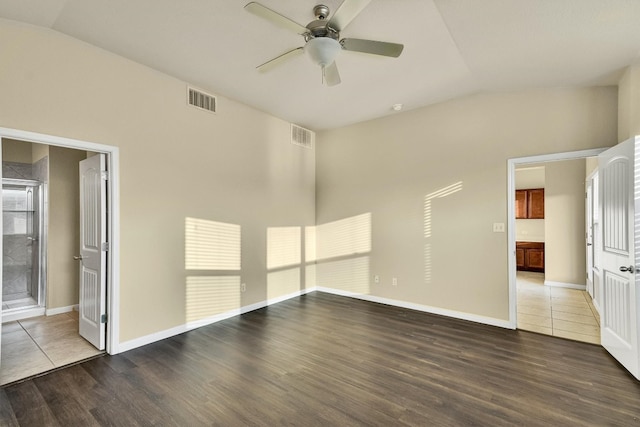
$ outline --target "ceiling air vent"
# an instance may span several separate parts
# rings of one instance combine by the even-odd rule
[[[216,112],[216,97],[212,95],[203,92],[195,89],[191,87],[188,87],[188,104],[197,108],[211,112]]]
[[[294,124],[291,124],[291,142],[296,145],[311,149],[313,148],[313,145],[315,134],[313,131],[303,128]]]

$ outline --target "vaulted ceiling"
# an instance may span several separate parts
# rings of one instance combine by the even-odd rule
[[[342,37],[379,40],[405,44],[404,52],[397,59],[344,51],[336,59],[343,83],[332,87],[323,86],[321,70],[302,54],[266,73],[258,73],[254,67],[305,43],[301,36],[278,27],[244,10],[245,1],[215,0],[0,0],[0,18],[21,21],[55,30],[174,76],[209,92],[234,99],[294,123],[316,130],[333,128],[394,113],[391,105],[400,103],[408,110],[472,93],[551,87],[615,85],[624,67],[640,61],[640,0],[373,0],[341,33]],[[343,0],[259,0],[262,4],[303,25],[313,20],[313,7],[321,2],[334,12]]]

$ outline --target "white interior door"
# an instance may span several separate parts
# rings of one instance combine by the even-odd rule
[[[106,171],[104,154],[98,154],[80,162],[80,275],[79,334],[100,350],[105,350],[106,320],[106,190]]]
[[[631,140],[622,143],[602,153],[599,157],[599,175],[600,187],[599,196],[601,233],[602,238],[601,257],[602,291],[600,305],[602,322],[601,327],[601,341],[604,348],[608,351],[637,378],[639,378],[638,329],[638,296],[635,271],[637,263],[634,245],[640,238],[635,236],[636,225],[634,215],[635,209],[640,200],[640,195],[634,195],[634,180],[636,176],[640,177],[640,171],[635,171],[634,158],[638,150],[639,137],[638,142]]]

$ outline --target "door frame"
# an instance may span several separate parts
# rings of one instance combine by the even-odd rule
[[[516,272],[515,241],[515,202],[513,194],[515,194],[515,171],[518,166],[558,161],[584,159],[597,156],[610,147],[601,148],[567,152],[546,154],[515,158],[511,158],[507,160],[507,233],[508,242],[507,246],[508,268],[509,302],[509,316],[508,327],[512,329],[517,329],[517,295]]]
[[[2,138],[6,138],[47,145],[96,152],[105,154],[109,179],[107,183],[107,195],[109,202],[107,209],[107,220],[109,248],[106,271],[107,277],[107,310],[106,353],[111,354],[119,354],[120,274],[120,203],[119,180],[119,148],[114,146],[26,131],[0,127],[0,148]],[[2,272],[0,268],[0,284],[2,279]],[[0,223],[0,234],[3,227]],[[0,239],[0,250],[2,243]],[[0,161],[2,160],[0,151]]]
[[[596,291],[595,287],[596,285],[594,277],[595,261],[595,250],[597,249],[594,234],[594,224],[599,223],[594,219],[598,218],[597,208],[594,208],[598,201],[594,199],[594,195],[599,194],[595,189],[593,183],[594,178],[599,175],[599,170],[597,168],[586,177],[585,182],[586,199],[585,208],[585,226],[586,240],[588,240],[588,233],[591,233],[591,247],[587,246],[586,260],[587,272],[587,292],[589,292],[595,306],[599,313],[600,312],[598,304],[596,300],[596,295],[600,295]],[[589,287],[589,275],[591,275],[591,287]]]

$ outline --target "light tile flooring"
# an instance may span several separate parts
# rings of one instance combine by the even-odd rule
[[[74,311],[52,316],[42,316],[16,321],[4,323],[2,327],[0,371],[0,386],[5,384],[39,374],[55,368],[79,361],[102,353],[80,336],[78,332],[78,312]]]
[[[544,286],[544,273],[517,272],[517,327],[521,329],[600,345],[600,318],[587,292],[578,290]]]

